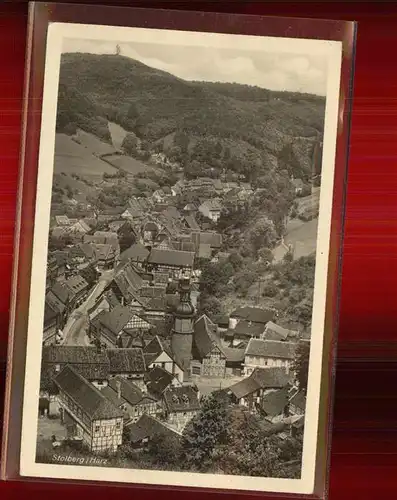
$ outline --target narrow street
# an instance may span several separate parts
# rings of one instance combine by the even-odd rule
[[[74,345],[87,345],[86,333],[88,326],[88,311],[94,304],[105,288],[113,278],[116,271],[112,270],[103,272],[98,282],[92,290],[86,300],[77,308],[71,313],[63,331],[64,338],[62,344],[71,346]]]

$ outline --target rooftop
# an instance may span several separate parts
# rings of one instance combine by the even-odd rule
[[[117,408],[97,389],[84,378],[80,375],[68,364],[55,378],[54,381],[59,390],[63,392],[71,398],[77,406],[93,420],[104,420],[123,417],[123,413]]]
[[[145,379],[149,393],[159,396],[163,394],[166,389],[171,385],[175,377],[167,371],[160,367],[156,366],[149,370],[146,375]]]
[[[142,349],[138,348],[117,348],[113,349],[108,349],[107,353],[109,360],[110,373],[143,373],[145,370],[145,362]]]
[[[42,366],[48,368],[55,375],[55,365],[72,365],[75,370],[87,380],[98,380],[107,379],[109,372],[109,360],[105,352],[98,351],[96,347],[88,346],[76,346],[52,345],[43,347],[42,356]]]
[[[200,409],[200,406],[198,398],[198,393],[193,387],[189,386],[183,386],[179,387],[168,387],[164,393],[164,400],[168,411],[172,413],[175,412],[196,411]]]
[[[116,336],[128,323],[134,314],[129,308],[124,306],[118,305],[108,312],[106,311],[101,312],[97,317],[99,322],[109,330]]]
[[[178,434],[167,426],[157,419],[144,413],[136,423],[129,424],[126,428],[128,432],[129,438],[132,443],[138,443],[146,439],[150,439],[157,435],[165,435],[174,436],[178,439]]]
[[[195,254],[192,252],[173,250],[156,249],[152,249],[148,258],[148,263],[149,263],[167,266],[184,267],[193,267]]]
[[[251,338],[248,344],[246,351],[246,356],[254,356],[278,359],[290,360],[294,359],[295,352],[297,344],[289,342],[281,341],[276,341],[257,339]]]
[[[231,313],[230,317],[240,319],[242,319],[256,323],[260,323],[265,324],[274,319],[275,313],[273,310],[250,307],[242,307],[237,309]]]

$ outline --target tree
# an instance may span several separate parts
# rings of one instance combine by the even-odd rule
[[[275,229],[274,224],[269,218],[263,217],[257,221],[253,227],[250,234],[250,239],[254,249],[256,253],[263,247],[269,248],[273,247],[277,239],[277,235]]]
[[[138,140],[134,134],[127,134],[124,139],[122,143],[122,149],[129,155],[133,156],[137,151]]]
[[[227,417],[227,406],[226,401],[211,394],[203,400],[203,403],[200,411],[192,420],[185,429],[182,438],[183,462],[187,468],[204,472],[210,468],[213,464],[213,454],[218,446],[222,446],[226,444],[228,422]]]
[[[213,296],[205,293],[201,293],[199,297],[199,315],[205,314],[211,318],[221,314],[222,312],[222,304],[220,300]]]
[[[270,477],[280,477],[281,462],[280,461],[280,450],[277,442],[277,438],[270,436],[264,431],[258,416],[242,408],[234,408],[231,413],[228,424],[227,441],[227,446],[220,460],[222,470],[227,474],[251,476]]]
[[[258,252],[258,257],[261,261],[265,262],[272,263],[274,259],[274,256],[272,252],[269,248],[261,248]]]
[[[180,467],[181,459],[181,447],[180,440],[177,435],[173,436],[171,432],[167,433],[157,434],[150,439],[148,449],[148,454],[153,462],[161,468],[169,468],[175,470],[176,467]]]
[[[131,228],[131,227],[128,226],[124,228],[119,232],[119,242],[120,252],[122,252],[129,248],[136,242],[136,238],[135,234]]]
[[[298,345],[292,365],[292,369],[296,374],[296,379],[298,383],[300,389],[306,391],[308,382],[309,361],[310,349],[310,343],[301,341]]]
[[[229,257],[229,261],[232,265],[235,271],[240,270],[243,264],[243,259],[239,253],[236,252],[232,252]]]
[[[231,263],[226,261],[222,261],[217,263],[209,263],[203,268],[200,281],[200,287],[202,292],[205,292],[209,295],[213,295],[217,296],[221,295],[225,292],[225,288],[233,275],[234,271],[233,267]]]

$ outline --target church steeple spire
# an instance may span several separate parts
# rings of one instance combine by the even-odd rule
[[[194,316],[195,311],[190,298],[190,285],[189,280],[184,278],[179,281],[179,291],[180,301],[174,312],[174,322],[171,339],[171,347],[176,360],[181,366],[186,376],[188,376],[190,372],[190,364],[192,353],[193,328]]]

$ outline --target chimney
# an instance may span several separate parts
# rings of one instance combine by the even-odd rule
[[[119,380],[116,381],[117,397],[119,399],[121,399],[122,394],[121,393],[121,381]]]

